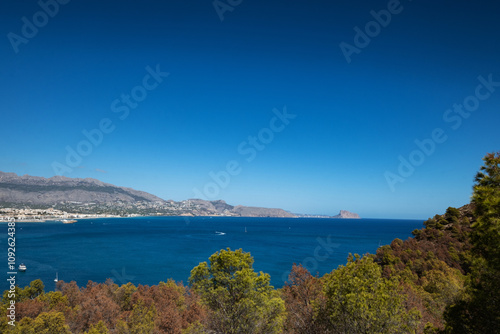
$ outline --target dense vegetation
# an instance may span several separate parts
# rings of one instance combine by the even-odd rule
[[[0,333],[177,333],[181,334],[222,333],[462,333],[499,333],[500,324],[500,153],[487,155],[484,159],[485,163],[476,177],[471,204],[458,209],[448,208],[445,214],[436,216],[426,221],[423,229],[413,231],[414,237],[404,241],[396,239],[389,245],[378,248],[377,254],[350,255],[346,264],[321,277],[314,276],[300,265],[294,265],[285,287],[278,290],[271,287],[269,274],[254,272],[252,255],[241,251],[221,250],[193,269],[187,286],[170,281],[153,286],[116,285],[110,280],[103,284],[89,282],[86,287],[80,288],[74,283],[58,282],[56,292],[45,292],[42,281],[36,280],[23,289],[16,287],[16,327],[9,326],[7,316],[0,319]],[[8,293],[4,292],[1,307],[5,315],[10,304]]]

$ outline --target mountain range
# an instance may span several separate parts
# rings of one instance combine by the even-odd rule
[[[72,178],[61,176],[56,176],[48,178],[26,175],[20,176],[14,173],[0,172],[0,207],[21,207],[36,208],[51,207],[69,212],[86,213],[110,213],[120,215],[138,214],[143,215],[173,215],[196,216],[234,216],[257,217],[329,217],[327,216],[303,215],[293,213],[277,208],[252,207],[239,205],[233,207],[222,200],[209,201],[200,199],[193,199],[177,202],[170,200],[165,200],[146,192],[125,187],[121,187],[90,178]],[[329,218],[360,218],[357,214],[341,210],[339,215]]]

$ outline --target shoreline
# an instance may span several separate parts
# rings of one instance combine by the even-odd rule
[[[15,223],[60,223],[66,225],[73,225],[71,224],[64,224],[61,220],[76,220],[76,224],[79,220],[102,219],[108,218],[109,219],[134,218],[158,218],[163,217],[184,218],[198,218],[202,217],[211,218],[271,218],[282,219],[286,218],[291,219],[317,219],[351,221],[366,220],[364,219],[375,220],[399,220],[420,221],[424,221],[427,219],[401,218],[345,218],[323,217],[302,217],[298,216],[294,217],[274,217],[268,216],[264,217],[252,216],[206,216],[202,215],[198,216],[172,215],[139,215],[135,216],[102,216],[92,217],[70,218],[64,218],[58,219],[50,218],[38,220],[24,220],[26,219],[19,220],[15,220]],[[0,224],[4,223],[8,223],[9,221],[2,217],[0,220]]]
[[[54,223],[59,222],[63,224],[62,220],[76,220],[77,223],[80,220],[96,219],[111,218],[134,218],[132,217],[131,217],[109,216],[102,216],[98,217],[84,217],[74,218],[76,217],[68,218],[45,218],[39,219],[33,220],[35,219],[24,219],[6,218],[9,219],[14,219],[15,224],[16,223]],[[8,223],[9,221],[2,217],[2,219],[0,219],[0,224],[3,223]]]

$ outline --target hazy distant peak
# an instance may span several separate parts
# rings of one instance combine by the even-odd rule
[[[359,219],[360,217],[357,213],[353,213],[345,210],[340,210],[340,213],[337,215],[333,217],[336,218],[344,218]]]
[[[19,176],[14,173],[8,173],[0,172],[0,202],[9,203],[52,205],[57,203],[66,202],[101,203],[111,203],[119,201],[123,202],[134,203],[141,201],[146,202],[164,202],[161,198],[145,192],[135,190],[131,188],[120,187],[91,178],[72,178],[61,176],[56,176],[49,178],[39,177],[27,175]]]

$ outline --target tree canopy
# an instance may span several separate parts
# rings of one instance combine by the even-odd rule
[[[476,175],[473,190],[472,202],[475,206],[475,213],[477,220],[472,226],[471,238],[473,255],[470,273],[461,300],[450,306],[445,316],[447,323],[447,332],[460,333],[494,333],[499,331],[500,327],[500,152],[487,154],[484,158],[484,164]]]
[[[256,273],[253,268],[253,259],[249,253],[245,253],[240,249],[232,251],[228,248],[212,255],[209,259],[210,264],[203,262],[192,270],[189,283],[200,296],[210,310],[210,328],[223,333],[260,333],[265,334],[281,332],[285,316],[285,306],[277,291],[270,284],[270,275],[263,273]]]
[[[396,279],[387,279],[383,277],[380,266],[376,264],[371,256],[360,257],[356,254],[355,257],[350,256],[346,265],[338,268],[325,276],[324,292],[327,300],[325,314],[330,325],[328,333],[344,333],[348,334],[363,333],[416,333],[420,313],[414,309],[407,311],[404,304],[405,297]]]

